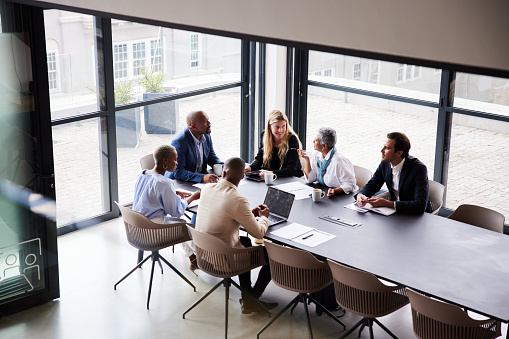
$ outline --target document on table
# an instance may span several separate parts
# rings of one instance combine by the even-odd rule
[[[374,208],[371,204],[367,203],[364,207],[359,207],[355,202],[344,206],[345,208],[349,208],[350,209],[355,210],[361,213],[364,213],[368,211],[371,211],[387,216],[394,214],[397,210],[387,207],[380,207]]]
[[[313,188],[298,181],[277,185],[274,186],[274,187],[283,191],[291,193],[295,195],[295,200],[298,200],[308,198],[313,191]]]
[[[314,247],[331,239],[336,236],[313,228],[296,223],[293,223],[289,225],[272,232],[273,235],[279,236],[305,245],[310,247]]]

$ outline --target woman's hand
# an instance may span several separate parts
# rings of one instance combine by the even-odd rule
[[[251,168],[252,167],[248,166],[246,167],[245,167],[244,171],[247,172],[251,172]]]
[[[309,156],[306,152],[305,150],[300,149],[296,150],[298,151],[299,156],[303,158],[304,159],[309,161]]]

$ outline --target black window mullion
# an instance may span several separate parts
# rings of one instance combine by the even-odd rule
[[[107,163],[106,166],[101,166],[102,171],[101,175],[103,186],[108,185],[107,189],[102,190],[104,191],[103,201],[105,209],[117,215],[119,214],[118,208],[113,202],[118,200],[119,196],[118,191],[118,181],[117,160],[116,137],[115,103],[114,94],[114,79],[113,56],[111,19],[95,17],[95,24],[97,75],[97,81],[99,109],[106,112],[106,116],[101,118],[100,131],[103,121],[105,121],[107,134],[106,138],[100,137],[101,147],[102,150],[107,150],[106,159]],[[103,156],[100,160],[103,161]]]
[[[242,40],[241,45],[241,109],[240,140],[240,157],[246,161],[250,161],[250,155],[254,152],[248,148],[250,144],[249,136],[252,131],[250,131],[249,102],[249,96],[250,56],[250,42],[246,40]]]
[[[266,61],[266,43],[259,43],[259,68],[258,99],[258,136],[264,130],[265,122],[265,91],[266,87],[265,85],[266,79],[265,81]]]
[[[456,73],[448,70],[442,70],[438,114],[437,128],[436,145],[434,171],[434,180],[445,185],[447,184],[451,138],[452,124],[452,119],[453,115],[452,111],[447,108],[453,106],[455,86],[455,81]],[[446,191],[444,194],[444,206],[445,204],[445,199]]]

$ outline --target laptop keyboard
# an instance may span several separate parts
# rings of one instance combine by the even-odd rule
[[[273,214],[269,214],[268,219],[273,223],[278,222],[284,220],[286,220],[282,218],[274,215]]]

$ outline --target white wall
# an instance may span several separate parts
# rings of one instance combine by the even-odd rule
[[[509,71],[509,46],[506,42],[509,35],[509,0],[385,0],[381,1],[353,0],[182,0],[86,0],[43,0],[46,2],[162,21],[171,23],[288,40],[415,58]]]

